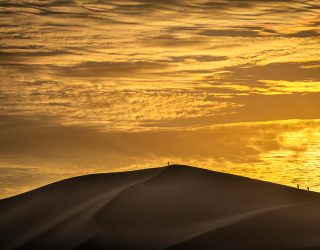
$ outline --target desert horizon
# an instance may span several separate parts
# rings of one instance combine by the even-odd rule
[[[171,165],[157,168],[117,173],[85,175],[57,182],[23,194],[0,201],[0,231],[2,235],[0,242],[1,249],[130,249],[278,249],[318,249],[320,245],[318,234],[320,219],[318,211],[320,204],[320,194],[313,192],[229,174],[184,165]],[[11,222],[20,221],[19,225]]]
[[[141,170],[149,170],[160,169],[178,166],[183,166],[192,168],[212,171],[216,173],[225,174],[232,176],[236,176],[242,178],[247,178],[254,181],[259,181],[268,183],[287,187],[291,188],[295,188],[301,190],[319,193],[317,190],[313,190],[308,186],[301,185],[301,183],[292,183],[292,185],[289,184],[279,183],[275,181],[269,180],[258,179],[248,175],[241,175],[235,171],[229,172],[225,170],[223,171],[214,170],[209,168],[198,166],[194,166],[178,163],[168,161],[167,164],[145,168],[135,167],[137,168],[120,168],[112,172],[99,172],[82,174],[82,175],[68,177],[64,179],[54,181],[49,183],[45,183],[44,185],[39,185],[32,189],[6,197],[0,197],[0,201],[6,199],[11,198],[31,192],[36,190],[41,189],[54,184],[69,180],[70,179],[83,177],[92,175],[96,175],[117,174],[135,172]]]

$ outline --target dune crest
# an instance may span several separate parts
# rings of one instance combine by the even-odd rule
[[[320,249],[320,194],[251,179],[187,166],[173,165],[167,167],[119,173],[88,175],[57,182],[29,192],[0,201],[0,249],[169,249]]]

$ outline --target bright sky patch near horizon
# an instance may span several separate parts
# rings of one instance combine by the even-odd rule
[[[82,174],[119,171],[166,165],[168,161],[183,164],[187,164],[293,186],[299,183],[301,187],[320,192],[320,0],[314,0],[211,0],[130,0],[126,1],[70,0],[7,0],[0,3],[0,197],[8,197],[54,181]]]

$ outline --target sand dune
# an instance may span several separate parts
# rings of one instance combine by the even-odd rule
[[[0,201],[0,250],[13,249],[320,249],[320,194],[237,176],[184,166],[174,165],[167,167],[121,173],[89,175],[69,179],[46,186],[30,192]]]

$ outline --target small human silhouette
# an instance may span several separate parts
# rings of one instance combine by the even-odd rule
[[[297,188],[300,189],[299,183],[298,185],[297,183]]]
[[[310,191],[308,186],[307,189],[309,191]]]
[[[168,166],[170,166],[170,162],[168,160]]]

